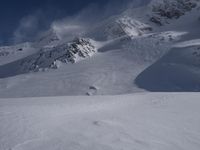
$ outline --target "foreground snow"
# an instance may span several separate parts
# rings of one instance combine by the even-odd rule
[[[200,95],[197,93],[144,93],[132,95],[120,96],[68,97],[42,98],[10,99],[0,99],[0,149],[5,150],[89,150],[131,150],[135,149],[140,150],[199,150],[200,146],[200,103],[199,99]]]

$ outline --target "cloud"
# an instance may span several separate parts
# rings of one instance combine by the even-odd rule
[[[70,40],[75,37],[80,36],[82,35],[84,31],[84,27],[79,24],[71,24],[64,22],[54,22],[51,27],[56,33],[59,38],[63,39]]]
[[[82,34],[88,30],[97,23],[102,21],[102,20],[111,16],[112,15],[118,14],[120,13],[129,7],[135,7],[139,5],[142,5],[142,2],[150,1],[148,0],[143,0],[145,1],[137,0],[111,0],[106,3],[107,4],[101,5],[100,5],[96,3],[92,3],[78,12],[73,15],[67,16],[61,19],[60,18],[56,19],[52,17],[51,17],[44,11],[38,10],[33,13],[33,14],[23,17],[13,35],[14,36],[13,41],[16,43],[27,41],[32,41],[41,34],[40,33],[48,28],[50,28],[54,30],[61,38],[65,38],[69,39]],[[51,10],[54,11],[56,10]]]
[[[47,15],[48,17],[47,13],[41,10],[36,10],[35,12],[22,18],[19,23],[18,27],[15,30],[13,34],[13,37],[11,41],[15,43],[25,42],[27,41],[31,41],[35,40],[35,39],[39,33],[47,29],[50,25],[52,21],[52,18],[48,18]]]
[[[37,31],[39,27],[39,17],[37,12],[36,14],[25,16],[27,17],[22,18],[17,29],[15,30],[14,35],[14,42],[19,43],[17,42],[21,42],[25,40],[31,40],[31,39]]]

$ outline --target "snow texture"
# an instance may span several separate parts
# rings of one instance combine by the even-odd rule
[[[0,99],[0,149],[3,150],[64,150],[64,149],[71,150],[131,150],[135,149],[142,150],[156,149],[163,150],[175,150],[179,149],[184,150],[199,150],[200,144],[200,112],[199,108],[200,104],[198,93],[152,93],[140,94],[121,96],[67,97],[37,98],[13,99]]]

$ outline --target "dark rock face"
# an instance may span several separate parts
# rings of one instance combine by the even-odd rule
[[[150,21],[160,26],[164,25],[163,24],[162,21],[160,17],[158,17],[154,16],[150,18]]]
[[[1,52],[0,53],[0,57],[3,56],[8,56],[9,54],[9,52],[4,51],[6,52],[3,51]]]
[[[150,18],[150,22],[151,21],[159,25],[163,25],[163,19],[177,19],[182,16],[187,12],[192,10],[193,8],[197,7],[197,3],[200,1],[194,0],[172,0],[174,1],[167,0],[163,0],[162,3],[156,4],[152,6],[152,11],[154,15]]]

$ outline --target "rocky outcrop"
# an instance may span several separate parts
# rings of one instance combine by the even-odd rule
[[[154,0],[151,2],[152,12],[153,12],[151,18],[150,16],[150,21],[151,21],[159,25],[162,25],[169,22],[167,21],[170,19],[177,19],[182,16],[187,12],[192,10],[194,8],[198,6],[199,0],[162,0],[160,1]]]
[[[91,56],[97,51],[95,47],[90,39],[78,38],[76,39],[70,43],[64,44],[57,46],[52,49],[49,50],[45,49],[40,50],[39,52],[33,55],[28,57],[21,61],[20,65],[23,72],[27,72],[34,71],[44,70],[48,68],[52,68],[54,69],[59,68],[59,65],[63,63],[74,63],[81,60]]]

